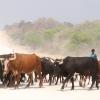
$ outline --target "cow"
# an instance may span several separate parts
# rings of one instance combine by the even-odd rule
[[[62,59],[57,59],[59,58],[55,59],[54,63],[55,67],[54,73],[54,77],[58,77],[57,78],[55,85],[57,85],[58,83],[59,78],[61,83],[63,81],[63,77],[64,75],[61,68],[62,64]]]
[[[32,77],[33,79],[32,72],[34,71],[39,75],[40,83],[39,84],[40,88],[43,84],[42,83],[42,77],[41,72],[42,68],[41,65],[41,61],[40,57],[35,54],[25,54],[15,53],[14,52],[13,57],[7,58],[5,59],[4,64],[4,71],[3,75],[9,74],[7,73],[10,71],[12,71],[14,76],[16,77],[17,83],[15,86],[16,87],[18,87],[20,82],[20,74],[22,73],[26,73],[29,77],[29,81],[26,87],[29,87],[33,80]]]
[[[43,57],[41,58],[42,72],[42,76],[45,77],[46,77],[47,74],[49,74],[49,85],[51,85],[53,76],[54,74],[54,68],[55,68],[54,64],[51,60],[51,58],[47,57]],[[52,60],[53,60],[53,59],[52,58]]]
[[[93,86],[96,81],[96,85],[97,89],[99,89],[98,84],[98,61],[96,59],[89,57],[73,57],[67,56],[69,57],[65,57],[63,60],[63,63],[61,68],[63,73],[66,75],[66,79],[63,81],[63,84],[61,88],[63,91],[65,84],[65,83],[69,81],[69,79],[71,79],[72,85],[71,89],[74,90],[74,81],[73,77],[75,73],[78,73],[82,75],[87,75],[87,74],[91,76],[92,78],[92,83],[89,89],[92,89]]]

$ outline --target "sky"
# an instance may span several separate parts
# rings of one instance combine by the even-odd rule
[[[61,22],[65,22],[64,21],[73,23],[74,24],[80,23],[88,20],[91,21],[96,20],[100,20],[100,0],[0,0],[0,28],[4,27],[6,25],[10,25],[16,22],[20,22],[21,20],[30,21],[35,21],[37,19],[41,17],[45,17],[47,18],[51,17]]]

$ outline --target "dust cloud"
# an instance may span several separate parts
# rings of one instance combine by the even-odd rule
[[[43,56],[49,57],[56,58],[60,57],[58,58],[62,58],[62,56],[60,55],[55,55],[57,54],[53,55],[55,54],[50,54],[47,52],[48,53],[44,52],[39,51],[41,50],[36,50],[26,46],[20,45],[15,42],[9,37],[5,31],[0,31],[0,55],[5,54],[13,53],[13,51],[16,53],[23,53],[30,54],[34,53],[40,56],[41,57],[45,57]]]
[[[14,52],[21,53],[31,53],[31,49],[29,47],[25,47],[17,44],[13,41],[12,40],[6,33],[5,31],[0,31],[0,54],[6,54],[13,53],[13,51],[14,49]]]

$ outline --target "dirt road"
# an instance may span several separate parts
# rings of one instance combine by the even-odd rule
[[[0,99],[3,100],[99,100],[100,96],[100,90],[98,90],[94,87],[92,90],[88,90],[89,86],[85,88],[79,87],[77,83],[75,85],[75,90],[70,90],[70,84],[62,91],[60,90],[61,86],[61,84],[49,86],[48,83],[44,83],[44,86],[41,88],[39,88],[37,83],[35,83],[34,86],[32,86],[28,88],[24,88],[25,86],[25,84],[21,84],[21,85],[18,89],[10,88],[2,88],[1,86],[0,91]]]

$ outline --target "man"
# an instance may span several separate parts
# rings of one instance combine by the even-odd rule
[[[92,49],[91,52],[90,58],[91,56],[92,58],[97,59],[97,56],[95,52],[95,49]]]

